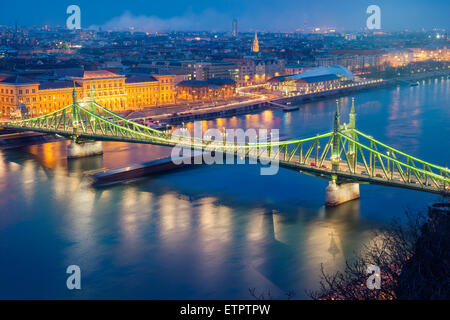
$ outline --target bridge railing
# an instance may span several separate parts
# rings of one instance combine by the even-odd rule
[[[448,177],[448,169],[433,165],[432,166],[425,162],[416,158],[412,159],[418,162],[426,164],[423,168],[419,168],[412,162],[408,162],[409,155],[402,153],[407,160],[403,160],[397,159],[398,150],[389,147],[387,153],[381,152],[376,145],[385,145],[375,141],[371,141],[370,147],[359,141],[358,136],[359,132],[355,130],[355,135],[351,136],[338,132],[341,140],[341,153],[347,164],[348,170],[353,173],[361,173],[371,177],[383,178],[392,181],[398,181],[410,184],[418,184],[424,187],[434,187],[440,189],[445,189],[449,185],[450,181]],[[435,172],[431,169],[432,167],[441,171]],[[364,137],[371,138],[365,134]],[[365,170],[361,171],[362,166]]]
[[[145,126],[124,118],[94,102],[85,102],[73,104],[48,114],[30,119],[9,121],[5,126],[13,128],[26,128],[65,135],[75,139],[80,136],[118,140],[152,143],[197,149],[232,153],[238,156],[257,158],[275,158],[281,161],[298,163],[305,166],[315,167],[335,173],[344,172],[355,175],[355,179],[363,175],[373,178],[409,184],[418,184],[422,187],[447,190],[450,180],[450,173],[449,169],[429,163],[395,149],[357,130],[345,128],[336,132],[331,132],[304,139],[300,139],[284,141],[266,141],[255,143],[231,143],[225,139],[221,141],[179,135],[168,132],[164,132]]]
[[[374,144],[374,148],[379,148],[379,146],[383,148],[394,157],[403,156],[406,163],[416,168],[419,163],[425,171],[425,169],[431,170],[434,169],[442,175],[450,178],[450,169],[427,162],[405,153],[379,141],[370,136],[359,131],[355,129],[353,129],[355,133],[359,136],[367,139]]]

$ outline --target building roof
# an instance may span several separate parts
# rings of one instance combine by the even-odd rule
[[[132,83],[149,82],[153,82],[158,81],[155,77],[147,75],[148,76],[142,75],[134,75],[126,78],[125,81],[127,83]]]
[[[54,89],[73,88],[74,86],[74,83],[75,82],[67,80],[69,81],[62,81],[44,82],[39,84],[39,90]],[[79,87],[81,86],[79,84],[75,84],[78,88]]]
[[[117,74],[107,70],[101,70],[87,71],[80,68],[64,68],[60,69],[55,69],[54,73],[58,78],[73,79],[79,80],[94,79],[101,79],[122,78],[124,75]]]
[[[33,79],[28,78],[18,75],[0,75],[0,82],[4,83],[13,84],[37,84],[37,81],[31,80]]]
[[[380,54],[384,53],[384,50],[376,49],[372,50],[356,49],[333,49],[328,52],[331,54],[336,54],[340,55],[345,54],[366,55],[373,55]]]
[[[305,67],[299,64],[285,64],[285,68],[303,68]]]
[[[123,77],[122,76],[106,70],[99,70],[95,71],[84,71],[83,79],[87,79],[108,78],[121,77]]]
[[[83,69],[79,68],[58,68],[60,69],[55,69],[54,72],[55,76],[60,77],[58,78],[69,77],[83,77],[84,71]]]
[[[317,76],[305,77],[299,80],[309,83],[314,83],[319,82],[337,80],[341,78],[338,75],[334,74],[330,74],[328,75],[321,75]]]
[[[290,80],[298,80],[303,79],[308,77],[312,77],[328,75],[335,75],[339,77],[344,77],[353,80],[354,76],[352,72],[348,69],[342,66],[334,65],[327,66],[319,67],[306,72],[301,73],[292,75],[282,76],[275,77],[274,79],[281,81]]]
[[[196,87],[205,86],[209,86],[209,83],[207,81],[195,80],[185,80],[178,83],[178,86],[189,86]]]
[[[177,84],[179,86],[203,87],[208,86],[212,88],[216,88],[225,85],[231,84],[235,84],[235,81],[231,79],[223,78],[212,78],[206,81],[196,80],[186,80],[182,81]]]
[[[235,84],[236,82],[234,80],[226,78],[212,78],[207,81],[207,82],[211,84],[218,85]]]

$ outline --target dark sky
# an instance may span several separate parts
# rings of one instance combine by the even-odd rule
[[[127,27],[132,26],[145,31],[186,30],[202,30],[215,31],[230,30],[233,17],[238,19],[240,31],[291,31],[304,26],[331,26],[341,30],[360,30],[365,27],[367,18],[366,9],[369,5],[375,4],[381,8],[381,23],[383,29],[390,30],[445,28],[449,28],[450,0],[444,0],[311,0],[200,0],[193,1],[181,0],[130,0],[126,1],[108,0],[31,0],[13,1],[1,0],[0,25],[12,25],[16,22],[20,25],[64,25],[67,18],[66,9],[69,4],[79,4],[81,11],[83,28],[95,25],[109,29],[113,27]]]

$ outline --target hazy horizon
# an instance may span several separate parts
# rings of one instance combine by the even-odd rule
[[[146,1],[112,2],[101,0],[92,1],[80,0],[76,2],[62,1],[56,3],[46,0],[40,2],[25,0],[19,3],[2,3],[3,10],[0,11],[0,25],[38,26],[49,25],[64,26],[67,18],[66,8],[73,3],[81,7],[81,25],[83,29],[102,27],[105,30],[126,30],[133,26],[136,31],[156,32],[179,31],[209,31],[213,32],[230,31],[232,19],[237,19],[239,32],[257,31],[282,32],[328,27],[334,28],[338,31],[357,31],[365,29],[367,16],[366,10],[369,5],[375,4],[381,8],[381,30],[392,31],[431,29],[435,28],[448,29],[450,25],[448,15],[450,4],[447,0],[425,1],[420,0],[376,1],[355,0],[351,1],[339,1],[325,0],[315,3],[299,0],[270,0],[253,0],[241,1],[235,0],[210,2],[205,0],[199,0],[189,4],[180,0],[169,2],[150,2]]]

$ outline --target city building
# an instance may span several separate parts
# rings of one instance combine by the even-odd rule
[[[232,24],[232,35],[233,37],[237,37],[238,35],[238,23],[236,19],[233,19]]]
[[[353,71],[368,68],[380,66],[383,62],[384,50],[340,50],[336,49],[334,50],[330,50],[328,54],[322,55],[315,57],[315,64],[320,67],[320,66],[339,65],[343,66]]]
[[[307,67],[299,64],[286,64],[284,69],[284,73],[282,74],[289,75],[290,75],[302,73],[308,71],[312,69],[311,67]]]
[[[232,98],[235,94],[236,86],[236,82],[230,79],[214,78],[207,81],[197,80],[188,80],[178,83],[177,88],[177,101],[209,101]]]
[[[263,59],[252,57],[245,57],[241,59],[226,59],[224,60],[233,62],[236,66],[239,73],[235,80],[238,86],[246,86],[248,85],[265,83],[269,79],[273,77],[284,73],[285,66],[284,65],[284,60],[280,59],[273,58],[269,59]]]
[[[274,77],[267,82],[270,89],[286,94],[293,93],[307,93],[322,90],[332,89],[350,81],[354,80],[354,76],[350,70],[344,67],[333,65],[334,66],[319,67],[306,72],[292,75],[286,75]]]
[[[96,101],[110,110],[118,112],[139,109],[153,106],[174,104],[176,92],[175,90],[174,75],[134,76],[128,76],[117,74],[104,70],[95,71],[71,70],[65,73],[59,70],[60,80],[43,82],[16,75],[6,75],[0,76],[0,111],[2,116],[9,116],[17,110],[19,104],[24,104],[29,111],[30,116],[45,114],[61,108],[72,103],[72,89],[76,88],[79,101],[89,98],[91,86],[93,87]]]
[[[238,86],[244,86],[249,85],[253,82],[255,75],[255,60],[251,58],[245,58],[241,59],[225,59],[226,61],[230,61],[234,63],[236,66],[238,70],[238,76],[236,80]]]

